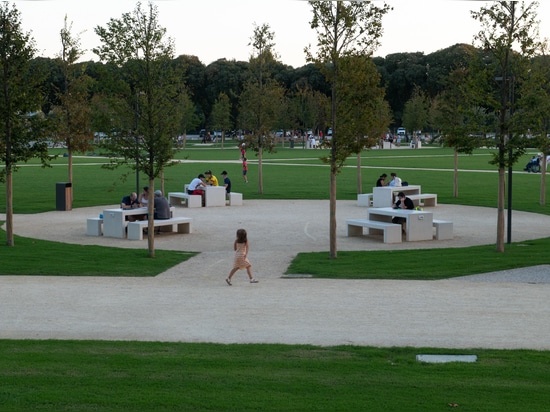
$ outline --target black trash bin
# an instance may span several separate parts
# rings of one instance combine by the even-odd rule
[[[72,184],[67,182],[57,182],[56,185],[56,210],[61,211],[65,211],[72,210],[71,197],[71,190]]]
[[[294,140],[292,137],[290,140],[290,148],[294,148]]]

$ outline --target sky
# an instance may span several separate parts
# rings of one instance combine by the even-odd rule
[[[274,33],[275,50],[281,62],[296,68],[306,64],[304,47],[316,44],[316,34],[309,24],[312,15],[310,5],[305,0],[158,0],[152,2],[158,7],[160,24],[167,29],[167,35],[175,39],[176,55],[184,54],[197,56],[205,66],[223,57],[229,60],[248,61],[252,49],[249,45],[255,25],[268,24]],[[422,52],[426,54],[449,47],[457,43],[472,44],[474,35],[480,30],[480,24],[471,17],[470,10],[478,11],[487,2],[462,0],[385,0],[393,9],[383,19],[384,34],[380,46],[373,55],[384,57],[389,54],[403,52]],[[34,38],[39,56],[57,58],[61,48],[59,32],[63,26],[65,15],[72,26],[72,34],[80,36],[82,49],[86,51],[82,60],[98,60],[91,50],[101,44],[93,29],[99,26],[105,27],[111,18],[118,19],[125,13],[133,11],[137,1],[118,0],[11,0],[10,4],[14,3],[21,14],[23,29]],[[550,1],[539,1],[538,12],[541,38],[550,38]],[[147,6],[147,0],[143,0],[142,5]]]

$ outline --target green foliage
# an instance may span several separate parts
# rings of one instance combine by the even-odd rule
[[[550,355],[549,351],[469,350],[422,348],[382,348],[347,346],[322,347],[307,345],[280,345],[268,344],[230,345],[189,343],[3,340],[0,346],[0,403],[5,410],[30,410],[39,409],[47,411],[83,410],[138,411],[220,410],[229,411],[317,411],[321,410],[418,411],[439,411],[449,409],[449,405],[458,404],[458,409],[472,411],[546,411],[550,400],[547,371]],[[477,363],[451,363],[429,364],[416,361],[415,356],[420,353],[461,355],[477,354]]]

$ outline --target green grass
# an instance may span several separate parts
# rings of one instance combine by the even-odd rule
[[[237,345],[118,342],[60,341],[0,341],[0,406],[2,410],[101,411],[179,411],[183,410],[264,411],[315,411],[324,410],[359,411],[440,411],[449,409],[449,404],[458,404],[460,411],[546,411],[550,402],[550,381],[546,367],[550,362],[550,352],[482,350],[449,350],[422,348],[320,347],[297,345]],[[415,356],[420,353],[441,354],[477,354],[478,363],[423,364],[416,361]]]
[[[228,170],[235,191],[243,193],[244,199],[329,199],[329,168],[318,159],[326,151],[280,148],[274,154],[265,154],[263,163],[264,193],[258,195],[256,157],[250,152],[249,178],[251,183],[245,185],[241,176],[241,164],[238,160],[239,152],[234,146],[227,146],[224,150],[208,148],[190,148],[179,152],[177,156],[182,162],[165,170],[165,191],[179,191],[197,175],[211,168],[218,177],[222,170]],[[369,193],[380,173],[395,171],[406,181],[412,184],[421,184],[425,192],[437,193],[439,203],[496,207],[498,176],[493,166],[489,165],[491,149],[479,149],[472,156],[462,155],[459,161],[459,198],[453,198],[453,157],[451,149],[437,149],[416,150],[373,150],[362,153],[362,193]],[[84,157],[75,159],[74,174],[74,208],[120,203],[122,196],[135,189],[135,173],[127,169],[108,170],[101,167],[100,163],[107,163],[107,159]],[[67,180],[67,158],[59,157],[53,163],[53,167],[42,169],[35,162],[21,167],[14,175],[14,213],[37,213],[55,209],[55,184]],[[523,169],[531,154],[526,154],[515,170],[513,188],[513,209],[550,215],[550,204],[543,206],[539,205],[540,174],[524,174]],[[351,157],[337,178],[337,198],[343,200],[354,200],[357,195],[356,158]],[[4,185],[0,183],[0,212],[5,212],[5,194]],[[147,180],[141,175],[140,186],[148,185]],[[550,188],[546,189],[546,196],[550,200]],[[126,181],[121,180],[125,173],[129,173]]]
[[[494,245],[457,248],[409,250],[389,251],[339,251],[337,260],[329,260],[327,252],[299,253],[287,270],[286,274],[308,274],[318,278],[349,279],[383,279],[406,280],[434,280],[539,265],[550,264],[548,253],[550,249],[550,238],[513,243],[506,246],[506,253],[496,253]],[[397,270],[397,262],[407,262],[406,266],[400,264]]]
[[[151,259],[142,249],[123,249],[89,245],[87,246],[54,242],[15,236],[15,247],[9,247],[4,244],[0,246],[0,275],[33,275],[56,276],[93,276],[146,277],[155,276],[184,261],[197,254],[196,253],[160,250],[155,250],[155,259]],[[5,237],[5,232],[0,229],[0,236]]]

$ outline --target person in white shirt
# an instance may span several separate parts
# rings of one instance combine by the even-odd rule
[[[401,187],[402,185],[402,180],[395,174],[397,173],[392,172],[391,175],[392,180],[390,181],[389,186],[394,187]]]

